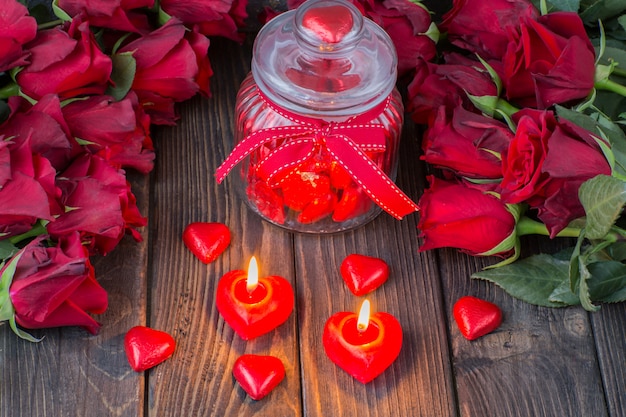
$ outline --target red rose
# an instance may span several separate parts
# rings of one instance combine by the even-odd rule
[[[436,42],[425,34],[429,31],[432,22],[429,12],[424,7],[407,0],[361,0],[364,10],[364,15],[382,27],[389,35],[396,49],[398,57],[398,75],[401,76],[413,71],[418,64],[419,59],[429,61],[436,56]]]
[[[408,87],[408,102],[407,109],[415,123],[426,124],[433,113],[437,111],[439,107],[444,106],[454,108],[460,105],[468,109],[473,109],[474,107],[466,93],[476,96],[497,96],[497,87],[484,67],[480,62],[467,59],[457,54],[446,55],[446,64],[436,64],[422,61],[417,69],[416,74]]]
[[[472,255],[496,255],[507,256],[514,247],[514,241],[499,250],[496,254],[491,251],[515,233],[516,222],[514,217],[507,209],[504,203],[492,195],[473,188],[469,188],[459,183],[450,182],[429,176],[430,188],[425,191],[418,203],[421,209],[418,228],[424,241],[420,251],[446,247],[457,248]]]
[[[35,239],[18,253],[19,257],[9,290],[10,301],[13,305],[16,323],[25,328],[32,329],[65,326],[81,326],[91,333],[96,335],[101,325],[87,313],[100,314],[106,310],[108,304],[107,293],[97,282],[86,250],[82,245],[77,232],[60,239],[55,247],[44,247],[43,237]],[[2,270],[3,273],[11,263],[7,263]]]
[[[424,135],[422,145],[424,153],[421,159],[432,165],[453,170],[455,174],[472,179],[498,179],[502,177],[502,163],[499,155],[506,150],[513,136],[511,130],[504,124],[492,118],[470,112],[460,107],[454,109],[440,108]]]
[[[453,44],[476,54],[486,60],[494,59],[499,61],[505,53],[509,41],[508,34],[509,30],[518,26],[521,18],[526,17],[530,19],[536,19],[540,14],[529,0],[454,0],[452,9],[446,13],[440,26],[442,31],[446,31],[449,39]]]
[[[515,117],[518,124],[516,134],[503,156],[503,179],[501,183],[502,200],[508,203],[517,203],[526,202],[533,208],[538,209],[539,217],[547,227],[553,237],[571,221],[584,215],[584,210],[578,199],[578,189],[583,182],[600,174],[610,175],[611,170],[599,146],[589,132],[565,120],[557,121],[552,112],[532,110],[521,110]]]
[[[52,29],[39,31],[36,38],[27,45],[31,53],[31,63],[22,69],[16,76],[16,80],[23,93],[36,100],[47,94],[56,93],[63,99],[92,94],[103,94],[108,85],[112,69],[112,60],[99,49],[87,22],[82,22],[78,19],[74,19],[67,32],[59,27]]]
[[[76,150],[80,152],[87,150],[102,157],[120,167],[130,167],[135,168],[141,172],[147,173],[153,168],[154,152],[149,134],[149,119],[143,112],[137,101],[136,95],[132,92],[119,102],[108,96],[92,96],[82,100],[73,101],[64,106],[62,111],[71,134],[81,141],[82,145],[75,144]]]
[[[25,98],[17,96],[9,97],[9,106],[12,112],[9,118],[0,128],[0,133],[7,137],[20,138],[30,137],[30,146],[33,153],[38,154],[49,160],[56,171],[65,169],[70,160],[71,143],[68,138],[69,132],[64,120],[58,95],[51,94],[45,96],[32,106]]]
[[[196,27],[199,33],[209,36],[222,36],[240,42],[245,38],[245,34],[240,32],[239,29],[245,26],[247,0],[190,0],[183,2],[176,0],[160,0],[160,6],[167,14],[180,20],[186,25],[190,27]]]
[[[503,70],[502,79],[508,99],[524,106],[544,109],[556,104],[561,104],[585,98],[594,87],[595,59],[595,52],[579,16],[575,13],[559,12],[542,16],[536,20],[525,18],[517,31],[512,31],[512,37],[503,60]]]
[[[205,37],[190,31],[190,40],[185,38],[186,28],[179,20],[172,18],[164,26],[129,43],[119,50],[120,53],[126,52],[131,53],[136,61],[136,71],[132,87],[154,124],[174,124],[176,117],[174,113],[174,103],[189,99],[199,91],[208,92],[208,85],[199,86],[198,82],[206,83],[209,77],[210,66],[207,55],[209,40]]]
[[[148,221],[138,211],[135,198],[125,177],[123,171],[114,168],[101,158],[90,154],[84,154],[76,159],[67,170],[57,176],[57,185],[62,191],[61,201],[67,209],[58,217],[47,225],[48,232],[54,237],[60,237],[77,231],[81,232],[81,239],[87,243],[90,251],[105,254],[114,249],[126,232],[131,233],[137,241],[142,239],[135,227],[145,226]]]
[[[28,10],[26,7],[15,0],[0,0],[0,41],[0,73],[15,67],[27,64],[27,60],[28,52],[23,49],[23,45],[35,38],[37,30],[37,23],[35,19],[28,15]]]
[[[98,27],[108,28],[126,32],[144,33],[149,31],[150,25],[145,12],[137,9],[144,8],[151,8],[154,4],[154,0],[98,0],[94,1],[86,0],[59,0],[57,5],[70,16],[74,17],[82,14],[89,21],[91,26]]]
[[[53,221],[53,216],[60,213],[61,209],[57,202],[60,193],[55,184],[55,176],[56,172],[47,159],[40,155],[32,152],[31,143],[31,135],[24,135],[7,140],[0,131],[0,236],[4,238],[23,233],[29,230],[38,219]]]

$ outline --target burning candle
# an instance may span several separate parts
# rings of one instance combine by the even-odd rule
[[[402,341],[402,330],[400,324],[394,316],[384,312],[370,313],[370,300],[364,300],[358,315],[352,312],[343,312],[337,313],[330,317],[326,323],[323,335],[323,343],[327,356],[336,364],[362,383],[368,383],[379,375],[395,361],[401,349]]]
[[[239,270],[230,271],[221,278],[218,284],[216,296],[216,305],[219,312],[226,321],[242,339],[249,340],[269,332],[287,320],[294,307],[294,297],[292,285],[285,279],[279,276],[270,276],[259,278],[259,270],[256,258],[252,256],[247,271]]]

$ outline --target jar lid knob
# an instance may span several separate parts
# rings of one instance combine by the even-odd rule
[[[302,18],[302,26],[322,42],[330,44],[341,42],[344,37],[352,30],[354,22],[353,15],[349,9],[342,4],[328,5],[321,4],[319,7],[312,7],[306,10]]]

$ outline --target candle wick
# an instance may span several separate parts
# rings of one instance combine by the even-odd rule
[[[357,326],[357,330],[361,333],[362,333],[366,330],[367,330],[368,325],[365,323],[358,323]]]

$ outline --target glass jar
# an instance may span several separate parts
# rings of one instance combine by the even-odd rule
[[[364,19],[358,9],[345,0],[308,0],[298,8],[277,16],[263,27],[255,39],[251,71],[242,84],[236,100],[236,147],[216,172],[217,180],[221,182],[236,165],[240,165],[235,179],[237,189],[248,206],[266,220],[294,231],[313,233],[332,233],[355,228],[372,220],[384,209],[398,219],[416,210],[417,206],[393,183],[397,172],[398,148],[403,120],[403,103],[395,86],[397,58],[393,44],[385,31],[368,19]]]

